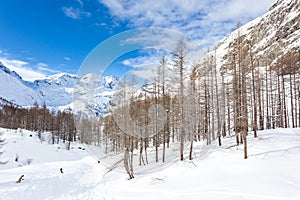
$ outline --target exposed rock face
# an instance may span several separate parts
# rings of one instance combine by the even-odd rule
[[[232,63],[233,57],[239,53],[245,58],[252,54],[254,60],[260,61],[260,66],[264,65],[263,63],[270,65],[278,64],[281,57],[290,54],[294,55],[299,53],[300,39],[300,0],[278,0],[269,10],[266,14],[254,20],[235,30],[217,44],[216,49],[217,68],[225,68]]]

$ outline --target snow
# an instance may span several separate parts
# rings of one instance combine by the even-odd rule
[[[61,143],[58,151],[58,145],[50,145],[45,142],[41,142],[35,137],[29,137],[29,134],[36,134],[24,130],[22,136],[20,131],[0,129],[7,143],[2,147],[3,153],[0,159],[10,158],[10,162],[5,165],[0,166],[0,199],[7,200],[14,199],[173,199],[212,199],[249,200],[256,199],[260,200],[277,199],[300,199],[300,128],[295,129],[279,129],[259,131],[257,139],[250,133],[248,137],[248,145],[249,159],[243,160],[243,146],[235,146],[235,137],[230,137],[223,139],[223,146],[219,147],[214,143],[208,156],[202,157],[197,150],[201,146],[195,147],[194,160],[177,161],[167,166],[148,173],[136,173],[134,179],[129,181],[126,174],[118,170],[109,171],[103,164],[97,162],[96,156],[77,148],[67,151]],[[32,158],[32,164],[18,167],[14,160],[17,151],[20,159]],[[19,184],[15,182],[21,174],[25,175],[23,181]],[[64,169],[64,174],[59,172],[60,167]],[[74,148],[81,144],[74,143]]]
[[[19,130],[14,130],[0,129],[0,133],[4,133],[1,138],[6,138],[6,144],[0,149],[5,151],[0,158],[2,160],[7,160],[9,161],[6,165],[0,166],[0,169],[7,168],[13,168],[21,166],[26,165],[26,161],[30,159],[32,164],[36,164],[48,162],[67,161],[78,160],[78,159],[88,155],[89,154],[82,150],[78,151],[77,148],[82,146],[76,143],[72,144],[72,149],[69,151],[66,150],[67,144],[62,142],[58,144],[49,145],[52,141],[50,133],[42,133],[42,141],[38,138],[37,133],[25,130],[17,129]],[[17,162],[14,161],[18,153],[19,161]]]
[[[251,39],[256,38],[260,38],[259,41],[255,42],[252,51],[257,55],[266,57],[269,54],[273,52],[272,48],[277,50],[275,53],[280,53],[280,51],[287,53],[293,49],[298,49],[300,42],[299,35],[300,31],[298,27],[299,27],[298,17],[300,13],[299,4],[299,0],[278,0],[276,4],[268,12],[261,16],[251,21],[237,29],[229,34],[219,42],[216,46],[216,56],[217,69],[228,62],[228,58],[224,60],[224,56],[228,54],[229,44],[233,42],[238,36],[246,36],[247,39],[251,41]],[[296,27],[294,31],[289,33],[286,37],[279,40],[276,36],[279,30],[282,31],[286,31],[286,27]],[[278,46],[280,47],[284,46],[284,48],[280,48],[278,52]],[[259,28],[259,31],[256,29]]]
[[[114,76],[108,76],[100,78],[100,76],[96,74],[88,74],[80,79],[72,75],[62,73],[53,75],[41,80],[36,80],[33,82],[24,81],[20,76],[3,65],[0,60],[0,96],[8,101],[24,107],[32,106],[36,102],[40,105],[46,103],[47,107],[53,110],[69,110],[74,107],[71,105],[75,104],[75,107],[82,107],[83,111],[87,111],[89,113],[105,113],[112,95],[113,95],[113,88],[118,83],[118,78]],[[77,98],[73,99],[73,93],[87,101],[80,101],[78,104]],[[90,102],[95,103],[95,108],[90,108]],[[98,93],[95,93],[96,88]]]
[[[74,85],[76,78],[69,75],[63,74],[52,76],[42,80],[37,80],[33,82],[28,82],[23,80],[19,75],[2,65],[0,61],[0,96],[5,99],[14,103],[21,106],[31,106],[36,102],[41,105],[45,102],[49,106],[60,106],[65,105],[71,103],[72,99],[72,89]]]
[[[33,105],[34,101],[36,100],[40,102],[40,98],[39,97],[33,89],[25,86],[24,81],[17,76],[17,75],[10,71],[4,71],[4,70],[0,68],[0,83],[1,81],[0,88],[0,96],[5,99],[14,103],[27,106],[28,105]],[[1,63],[0,61],[0,65],[1,67]]]

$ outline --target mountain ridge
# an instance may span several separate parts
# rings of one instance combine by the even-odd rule
[[[75,111],[72,106],[82,106],[87,110],[97,116],[99,116],[106,112],[109,105],[109,101],[111,100],[111,93],[119,80],[119,78],[115,76],[106,76],[102,77],[96,74],[88,74],[79,78],[73,75],[62,73],[49,76],[44,79],[39,79],[32,82],[26,81],[16,72],[11,70],[0,62],[0,80],[3,84],[0,85],[0,96],[2,104],[9,104],[23,107],[30,106],[36,103],[40,105],[44,104],[55,109],[63,110],[65,109]],[[80,95],[85,96],[83,101],[78,102],[73,94],[75,87],[80,94]],[[96,90],[98,94],[94,94]]]
[[[238,28],[229,34],[217,43],[215,50],[216,51],[217,67],[220,68],[225,66],[230,63],[230,57],[229,55],[235,43],[240,39],[241,48],[246,48],[247,44],[249,50],[250,48],[253,55],[257,56],[257,59],[264,59],[274,65],[279,61],[276,59],[289,53],[299,51],[300,41],[300,5],[299,0],[279,0],[272,6],[271,6],[268,12]]]

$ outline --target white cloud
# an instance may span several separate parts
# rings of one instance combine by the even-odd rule
[[[48,67],[48,64],[44,63],[38,63],[37,66],[40,67]]]
[[[99,23],[95,23],[95,26],[102,27],[103,27],[107,26],[107,24],[103,22]]]
[[[46,67],[38,67],[38,70],[46,72],[55,73],[62,73],[62,72],[58,70],[54,70]]]
[[[156,62],[163,57],[161,56],[170,57],[173,51],[177,49],[180,41],[181,41],[185,44],[184,53],[186,57],[190,64],[198,63],[200,59],[204,52],[199,43],[194,40],[190,40],[178,31],[174,31],[170,29],[152,28],[148,28],[146,29],[139,29],[133,30],[132,36],[122,41],[122,45],[123,44],[135,45],[143,47],[138,52],[144,54],[145,52],[148,56],[142,56],[148,59]],[[139,60],[135,58],[136,62]],[[125,61],[128,62],[128,60]],[[127,63],[122,63],[125,64]]]
[[[48,64],[44,63],[38,63],[37,66],[39,71],[45,72],[56,73],[61,73],[61,71],[57,70],[50,69]]]
[[[153,75],[156,75],[158,64],[161,58],[161,56],[158,51],[158,54],[152,54],[130,58],[126,59],[122,61],[122,64],[133,68],[127,73],[133,75],[137,78],[140,78],[145,80],[149,79],[153,79]],[[167,58],[166,58],[167,60],[169,59]]]
[[[32,81],[39,79],[42,79],[46,77],[46,75],[42,73],[38,72],[34,70],[29,67],[27,62],[20,60],[12,60],[5,58],[0,58],[1,62],[7,67],[11,70],[14,71],[20,75],[23,79],[24,80],[33,82]]]
[[[68,61],[72,59],[68,57],[64,57],[64,60]]]
[[[130,60],[127,59],[123,61],[122,64],[127,66],[131,66],[131,64]]]
[[[32,61],[34,61],[36,59],[32,57],[28,57],[25,59]]]
[[[81,0],[76,0],[76,2],[80,4],[81,8],[83,5],[83,1]]]
[[[136,44],[140,44],[136,46],[141,47],[136,54],[140,56],[128,58],[122,61],[122,64],[131,67],[130,73],[144,79],[149,78],[156,72],[158,64],[163,55],[168,62],[172,62],[172,53],[178,47],[179,41],[183,41],[185,45],[184,52],[187,65],[191,66],[196,63],[198,63],[201,56],[204,52],[195,41],[188,40],[181,34],[179,32],[167,29],[153,28],[149,28],[145,30],[143,29],[133,30],[132,36],[122,41],[120,45],[129,44],[129,45]]]
[[[257,17],[267,11],[275,0],[200,0],[188,0],[184,1],[178,0],[164,0],[156,1],[142,0],[138,1],[132,0],[99,0],[99,2],[107,7],[113,17],[122,21],[128,21],[131,27],[148,27],[150,26],[174,29],[182,32],[193,39],[200,40],[203,46],[215,44],[214,43],[218,40],[231,31],[239,20],[242,24]]]
[[[140,68],[140,69],[145,67],[146,66],[156,66],[159,60],[159,58],[158,57],[153,55],[154,56],[141,56],[133,58],[130,58],[123,61],[122,64],[128,66],[135,68]],[[150,58],[152,59],[149,59]]]
[[[63,7],[62,9],[64,13],[67,17],[69,17],[73,19],[81,19],[83,17],[90,17],[91,15],[91,13],[89,12],[83,11],[82,9],[70,7]]]
[[[9,56],[10,56],[10,54],[2,50],[0,50],[0,55],[4,57]]]

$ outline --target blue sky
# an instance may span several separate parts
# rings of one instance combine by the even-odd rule
[[[99,43],[112,36],[123,31],[135,28],[157,27],[174,29],[181,32],[191,38],[198,41],[200,45],[204,47],[212,45],[231,31],[239,20],[243,24],[265,13],[276,0],[204,0],[200,1],[194,0],[162,0],[158,1],[142,0],[138,1],[132,0],[21,0],[2,0],[0,4],[0,61],[19,73],[25,80],[33,80],[53,74],[62,72],[76,74],[85,58]]]

